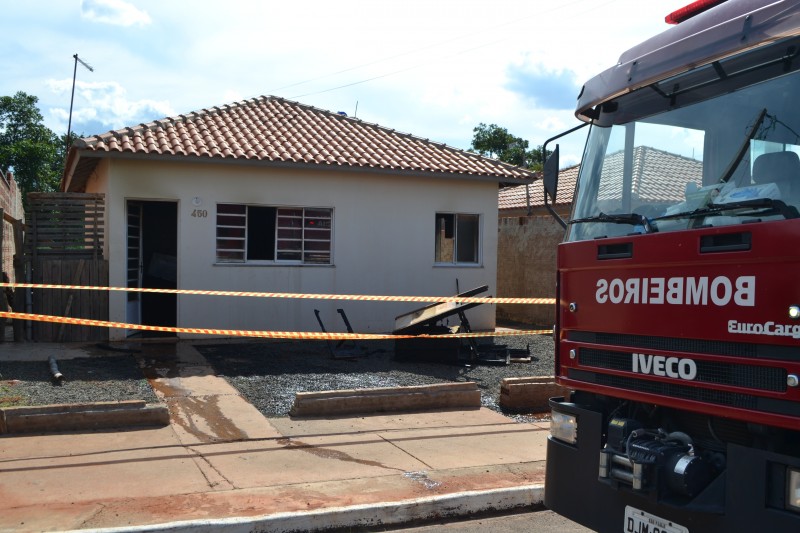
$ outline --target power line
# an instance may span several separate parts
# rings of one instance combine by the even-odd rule
[[[376,60],[287,85],[272,90],[269,94],[274,94],[279,91],[349,72],[409,55],[439,47],[463,39],[473,37],[472,33],[463,35]],[[500,43],[510,38],[505,37],[495,41],[476,46],[409,67],[337,86],[288,97],[293,99],[325,93],[361,84],[402,73],[446,59]],[[549,9],[542,10],[530,15],[522,17],[487,28],[492,30],[517,24],[525,20],[547,14],[585,2],[587,0],[575,0],[571,2],[559,4]],[[618,1],[619,0],[610,0],[602,4],[593,6],[584,12],[589,12],[601,8]]]
[[[384,78],[428,65],[442,60],[448,58],[468,53],[477,49],[487,47],[503,41],[501,40],[481,45],[445,56],[437,58],[431,61],[414,65],[406,68],[383,74],[331,88],[294,96],[289,97],[289,99],[294,99],[329,92],[340,89],[373,81],[377,79]]]

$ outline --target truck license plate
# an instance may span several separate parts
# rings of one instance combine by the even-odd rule
[[[651,514],[630,506],[626,506],[625,513],[624,533],[689,533],[687,528],[670,521]]]

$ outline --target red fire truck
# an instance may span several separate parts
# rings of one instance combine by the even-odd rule
[[[674,26],[623,54],[616,65],[586,83],[579,96],[576,117],[590,125],[570,217],[558,255],[555,371],[559,382],[572,391],[568,398],[551,398],[552,422],[547,452],[546,507],[592,529],[618,533],[800,532],[800,98],[800,0],[700,0],[666,17]],[[545,166],[545,186],[549,199],[555,199],[558,148]]]

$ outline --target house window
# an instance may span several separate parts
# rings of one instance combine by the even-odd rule
[[[240,204],[217,204],[217,231],[216,238],[217,262],[237,263],[250,262],[263,262],[309,264],[331,264],[331,248],[332,208],[324,208],[257,206]]]
[[[435,263],[462,264],[479,264],[480,243],[479,237],[480,231],[480,215],[468,214],[437,213],[435,229]]]

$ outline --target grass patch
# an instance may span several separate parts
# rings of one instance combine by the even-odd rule
[[[0,408],[5,407],[14,407],[27,405],[27,399],[16,390],[14,386],[7,383],[0,383]]]

